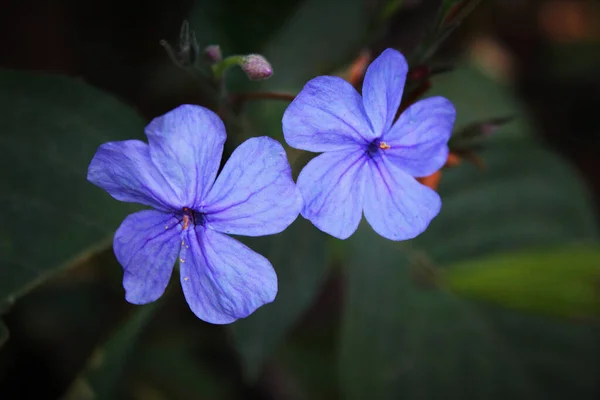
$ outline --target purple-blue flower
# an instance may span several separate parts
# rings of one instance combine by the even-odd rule
[[[247,316],[264,304],[273,301],[277,292],[277,277],[269,261],[226,234],[258,236],[280,233],[298,217],[302,204],[301,196],[293,181],[284,149],[277,141],[266,137],[253,138],[246,141],[235,150],[217,178],[226,133],[223,123],[216,114],[200,106],[183,105],[150,122],[145,131],[149,144],[134,139],[100,145],[89,167],[87,180],[106,190],[111,196],[120,201],[140,203],[154,208],[129,215],[117,230],[114,239],[114,253],[124,269],[123,284],[128,302],[142,304],[155,301],[162,295],[169,281],[175,262],[179,259],[181,283],[185,297],[192,311],[202,320],[217,324],[225,324]]]
[[[392,240],[404,240],[413,238],[423,232],[441,209],[441,200],[436,192],[416,181],[415,177],[426,177],[442,167],[448,156],[448,142],[455,119],[455,109],[449,100],[441,97],[432,97],[413,104],[394,122],[403,92],[408,66],[404,57],[397,50],[387,49],[367,68],[361,95],[347,82],[338,77],[320,76],[309,81],[285,112],[282,120],[284,136],[290,146],[313,152],[324,152],[308,163],[300,173],[297,183],[304,199],[302,215],[323,231],[337,238],[346,239],[355,232],[364,213],[366,219],[378,234]]]

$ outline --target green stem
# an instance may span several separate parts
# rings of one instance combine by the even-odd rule
[[[212,71],[214,76],[216,80],[221,80],[226,70],[234,66],[241,66],[244,62],[245,56],[236,55],[232,55],[224,59],[217,63],[212,66]]]

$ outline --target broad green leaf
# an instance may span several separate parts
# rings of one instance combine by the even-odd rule
[[[443,202],[442,211],[424,234],[413,241],[397,244],[376,236],[366,224],[348,242],[346,249],[349,285],[341,335],[340,374],[344,398],[411,398],[432,399],[443,398],[595,398],[598,388],[595,378],[600,371],[597,355],[597,330],[581,323],[570,323],[474,303],[437,287],[438,279],[455,264],[501,253],[583,242],[597,243],[598,230],[589,196],[574,169],[523,132],[527,123],[519,121],[505,126],[480,154],[488,167],[483,171],[467,163],[444,171],[439,191]],[[507,90],[500,88],[469,70],[458,71],[455,82],[449,80],[434,93],[444,95],[457,104],[460,125],[500,115],[518,109]]]
[[[326,276],[328,256],[326,252],[327,236],[318,230],[308,221],[300,217],[282,234],[268,237],[244,240],[251,248],[267,257],[272,263],[278,274],[279,288],[277,297],[273,303],[263,306],[250,316],[232,325],[234,343],[241,358],[246,377],[251,381],[258,378],[264,363],[272,354],[296,321],[312,303]]]
[[[442,210],[423,234],[412,242],[425,250],[437,265],[445,265],[496,252],[581,241],[598,238],[598,228],[589,192],[582,183],[579,175],[572,167],[527,132],[528,122],[522,117],[499,128],[495,136],[486,143],[486,148],[478,153],[487,166],[483,171],[467,162],[458,167],[444,170],[439,190],[442,200]],[[509,88],[497,84],[471,68],[465,67],[438,79],[431,94],[448,97],[457,106],[457,127],[498,115],[513,115],[518,109],[518,103],[512,98]]]
[[[427,399],[449,398],[524,399],[538,398],[561,399],[571,395],[580,399],[595,399],[596,377],[600,371],[596,354],[598,332],[584,325],[565,324],[531,315],[526,316],[492,308],[486,308],[460,298],[449,292],[417,284],[413,259],[419,259],[419,252],[408,244],[393,243],[377,236],[368,225],[364,224],[348,243],[348,260],[349,285],[346,308],[343,318],[339,367],[344,399],[376,398],[381,399],[414,398]]]
[[[349,239],[347,250],[349,282],[346,308],[343,319],[339,365],[344,399],[376,398],[381,399],[413,398],[426,399],[449,398],[513,398],[517,394],[531,394],[534,385],[506,350],[489,330],[485,321],[481,321],[468,303],[463,304],[452,295],[416,286],[412,279],[410,265],[411,250],[405,245],[391,242],[377,236],[367,224],[363,223],[356,234]]]
[[[159,303],[154,303],[138,307],[134,313],[115,333],[110,339],[94,352],[83,373],[74,384],[64,398],[66,400],[79,400],[94,399],[98,400],[118,398],[119,386],[122,381],[123,373],[140,335],[151,319]]]
[[[0,125],[0,145],[4,151],[0,164],[0,218],[2,222],[0,229],[0,301],[13,300],[37,283],[51,275],[60,267],[80,259],[100,244],[104,246],[125,215],[136,207],[115,200],[86,180],[87,167],[98,146],[106,141],[139,137],[143,133],[144,120],[132,109],[109,95],[91,87],[79,80],[66,77],[4,70],[0,72],[0,104],[4,112]]]
[[[480,170],[469,163],[444,171],[439,190],[443,203],[441,212],[425,233],[412,242],[426,251],[435,263],[442,266],[497,252],[596,239],[598,232],[590,197],[573,168],[530,138],[508,137],[504,140],[491,141],[485,150],[479,153],[486,164],[486,170]]]
[[[480,299],[517,309],[572,318],[597,318],[600,314],[600,249],[596,247],[569,246],[564,248],[512,253],[472,260],[449,267],[444,281],[451,290],[460,295],[464,295],[475,299]]]

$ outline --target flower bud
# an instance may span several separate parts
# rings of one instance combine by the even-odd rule
[[[218,62],[222,60],[222,53],[219,45],[208,45],[204,50],[204,52],[207,58],[212,62]]]
[[[241,67],[246,74],[250,80],[263,80],[269,78],[273,74],[273,70],[270,64],[263,56],[256,54],[251,54],[244,57]]]

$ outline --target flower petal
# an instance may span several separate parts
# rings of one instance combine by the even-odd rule
[[[365,218],[377,233],[390,240],[405,240],[414,238],[424,231],[432,220],[439,212],[441,208],[441,199],[435,191],[419,183],[412,177],[393,165],[385,157],[369,160],[368,170],[370,175],[365,188],[364,210]]]
[[[344,149],[355,148],[359,145],[367,144],[375,138],[366,116],[360,95],[349,83],[338,77],[326,76],[320,76],[309,81],[288,107],[283,115],[282,124],[285,139],[289,145],[296,148],[314,152],[320,152]]]
[[[104,189],[114,198],[121,201],[139,203],[163,210],[167,210],[180,207],[180,201],[151,160],[149,152],[148,145],[138,140],[127,140],[129,141],[111,142],[105,143],[99,147],[88,168],[87,179],[92,183]]]
[[[123,285],[125,289],[127,301],[134,304],[145,304],[157,300],[163,293],[169,281],[173,267],[181,246],[180,238],[181,226],[174,215],[151,210],[146,210],[129,215],[123,222],[116,232],[113,244],[114,252],[118,261],[124,268]]]
[[[417,102],[404,111],[389,132],[381,139],[391,146],[384,152],[393,163],[414,177],[423,177],[431,175],[442,167],[448,158],[448,141],[451,135],[456,113],[455,109],[450,101],[442,97],[433,97]]]
[[[219,167],[226,135],[225,128],[220,118],[213,112],[203,107],[192,105],[183,105],[153,120],[145,129],[150,145],[150,154],[154,163],[166,178],[174,190],[180,193],[180,197],[188,207],[197,204],[208,192],[214,181]]]
[[[215,324],[227,324],[251,314],[259,307],[274,300],[277,293],[277,276],[269,261],[265,258],[231,237],[197,225],[194,229],[189,229],[184,232],[184,245],[181,253],[180,264],[181,282],[186,300],[194,313],[202,320]]]
[[[299,176],[297,183],[304,199],[303,216],[308,219],[321,230],[340,239],[346,239],[355,232],[362,217],[362,207],[364,191],[364,168],[368,158],[363,149],[351,152],[346,151],[328,152],[313,159],[304,167]]]
[[[219,232],[250,236],[258,236],[279,233],[289,226],[298,216],[302,207],[302,198],[291,176],[291,170],[284,148],[276,141],[267,137],[260,137],[247,140],[234,151],[205,200],[201,209],[206,215],[206,222],[209,227]]]
[[[375,133],[379,136],[387,131],[392,125],[394,119],[399,107],[402,96],[408,70],[408,65],[403,55],[395,49],[385,49],[370,65],[367,70],[363,84],[362,92],[364,107],[372,125]]]

